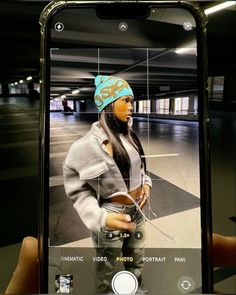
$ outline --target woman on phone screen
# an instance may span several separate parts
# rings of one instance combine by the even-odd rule
[[[95,79],[96,88],[94,97],[96,106],[101,113],[99,121],[92,124],[90,131],[72,145],[64,163],[64,183],[67,195],[73,201],[74,206],[83,222],[91,232],[92,239],[98,257],[106,257],[106,261],[96,263],[97,293],[102,294],[112,291],[111,281],[116,272],[118,272],[117,263],[121,257],[126,257],[124,264],[125,269],[136,276],[139,287],[138,291],[142,294],[147,293],[142,288],[142,278],[145,235],[144,220],[142,209],[150,195],[151,179],[147,175],[143,148],[138,138],[132,130],[132,115],[133,109],[132,105],[134,97],[132,89],[126,81],[114,76],[103,76],[99,75]]]

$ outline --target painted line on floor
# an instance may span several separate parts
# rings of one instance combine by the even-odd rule
[[[63,144],[71,143],[71,144],[75,142],[75,140],[70,140],[66,141],[61,141],[55,142],[51,142],[50,145]]]
[[[64,175],[60,175],[58,176],[54,176],[50,177],[49,182],[49,187],[61,186],[64,185],[63,176]]]
[[[53,158],[65,156],[67,155],[67,152],[63,152],[59,153],[54,153],[50,154],[50,158]]]
[[[63,134],[57,135],[59,134],[54,135],[50,135],[50,138],[61,137],[72,136],[76,136],[80,134],[76,132],[74,133]]]
[[[165,157],[172,157],[179,156],[179,154],[158,154],[156,155],[145,155],[143,156],[144,155],[140,156],[146,158],[150,158]]]

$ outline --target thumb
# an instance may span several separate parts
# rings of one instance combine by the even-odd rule
[[[133,222],[131,222],[131,218],[130,215],[126,214],[119,213],[121,214],[116,214],[116,228],[121,229],[131,230],[131,231],[135,229],[136,227],[135,223]]]
[[[38,291],[38,242],[36,238],[30,237],[26,237],[23,241],[21,247],[17,266],[9,284],[6,290],[5,294],[22,294],[37,293]]]
[[[130,215],[121,213],[117,214],[117,217],[116,218],[121,221],[127,222],[131,222],[131,218]]]

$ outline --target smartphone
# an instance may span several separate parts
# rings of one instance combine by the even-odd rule
[[[177,1],[60,1],[51,3],[46,7],[40,18],[41,30],[41,153],[40,251],[40,293],[68,293],[85,295],[104,294],[195,294],[212,292],[211,255],[211,225],[208,125],[206,70],[206,17],[197,5]]]

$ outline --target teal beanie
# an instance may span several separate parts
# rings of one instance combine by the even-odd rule
[[[99,111],[102,111],[106,106],[112,102],[116,101],[119,98],[123,96],[133,96],[133,92],[128,83],[124,80],[120,78],[113,76],[107,76],[97,75],[95,79],[95,84],[96,88],[94,96],[95,104]]]

